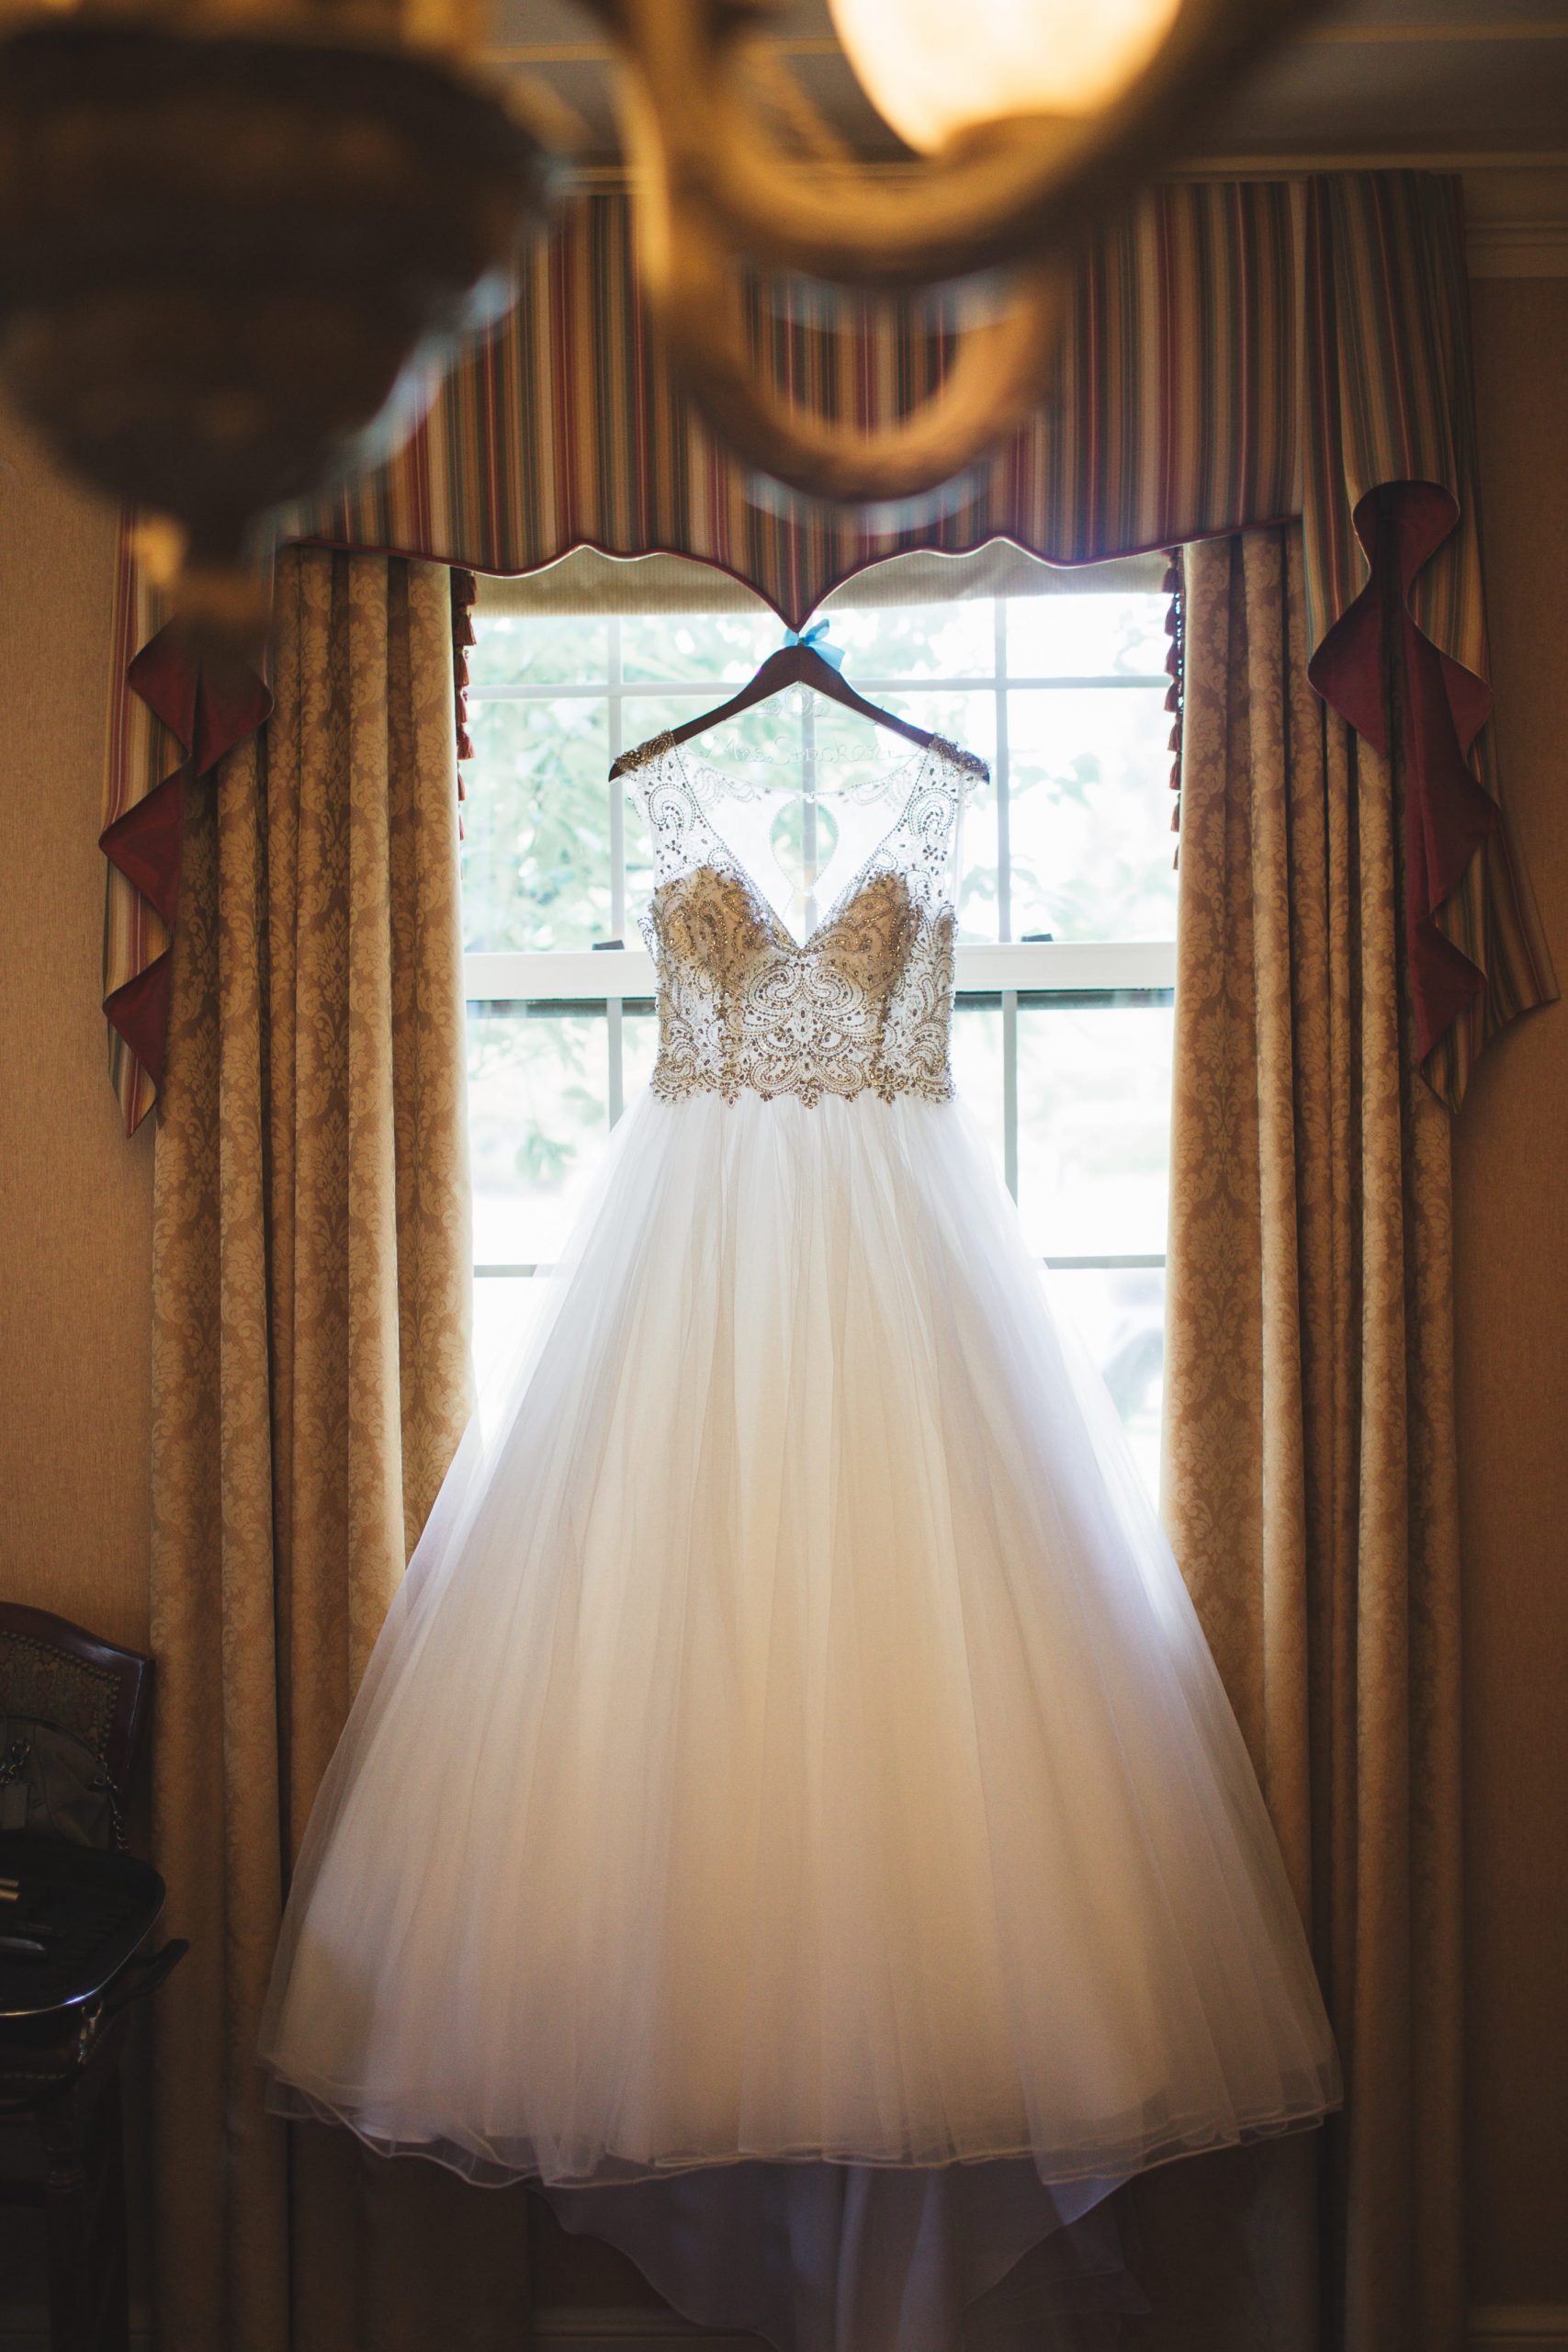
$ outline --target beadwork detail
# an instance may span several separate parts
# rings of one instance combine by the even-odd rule
[[[955,919],[945,884],[953,831],[964,795],[987,771],[981,761],[936,738],[920,759],[902,815],[807,939],[795,942],[757,885],[715,831],[675,746],[667,735],[654,738],[621,763],[652,836],[656,886],[641,924],[657,968],[660,1043],[651,1091],[665,1102],[712,1091],[731,1103],[746,1090],[768,1099],[789,1093],[810,1107],[827,1094],[851,1098],[869,1090],[888,1102],[902,1093],[943,1102],[954,1092],[949,1060]]]

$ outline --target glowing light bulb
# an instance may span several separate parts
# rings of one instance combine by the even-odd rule
[[[991,121],[1028,115],[1086,115],[1111,101],[1155,55],[1179,13],[1181,0],[829,0],[835,28],[856,75],[885,120],[912,147],[934,152],[960,131]]]

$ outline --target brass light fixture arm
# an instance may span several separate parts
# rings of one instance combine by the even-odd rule
[[[624,141],[639,199],[640,266],[645,287],[692,396],[721,440],[753,466],[793,488],[829,499],[879,503],[920,494],[950,481],[1024,417],[1042,397],[1077,257],[1087,232],[1169,158],[1199,109],[1322,0],[1186,0],[1156,57],[1111,107],[1089,116],[1021,119],[987,127],[899,177],[803,166],[770,135],[739,71],[744,37],[766,18],[762,0],[582,0],[615,43]],[[761,375],[745,336],[739,273],[745,264],[890,293],[993,277],[1009,299],[1000,314],[962,334],[953,368],[937,392],[896,424],[869,435],[792,407]]]
[[[1071,282],[1070,267],[1057,261],[1018,278],[1005,311],[961,334],[954,363],[937,390],[895,426],[867,434],[791,405],[760,375],[746,339],[735,267],[705,213],[693,207],[673,209],[647,242],[660,254],[656,262],[644,254],[643,275],[673,354],[710,424],[725,447],[773,479],[803,492],[833,500],[882,503],[917,495],[951,480],[1038,403]],[[659,198],[649,199],[657,220]]]

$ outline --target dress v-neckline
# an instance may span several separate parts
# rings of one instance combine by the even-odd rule
[[[714,824],[705,799],[697,790],[681,746],[671,741],[666,750],[679,770],[682,785],[712,841],[762,912],[779,945],[800,957],[811,953],[843,916],[905,823],[919,797],[929,762],[957,754],[943,738],[933,735],[931,741],[885,773],[891,777],[912,766],[913,781],[894,820],[831,902],[824,915],[804,937],[797,939],[753,874]],[[724,772],[711,763],[698,759],[694,766],[726,782]]]

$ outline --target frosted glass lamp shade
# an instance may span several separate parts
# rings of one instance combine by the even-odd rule
[[[932,153],[961,131],[996,120],[1032,115],[1082,116],[1111,101],[1156,54],[1179,11],[1180,0],[829,0],[835,28],[856,75],[885,120],[912,147]]]

